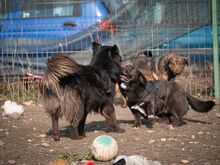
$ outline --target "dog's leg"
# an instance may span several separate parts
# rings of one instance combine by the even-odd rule
[[[54,140],[56,141],[60,140],[60,133],[58,125],[58,121],[59,117],[55,115],[51,115],[52,123],[52,135]]]
[[[132,109],[130,108],[131,111],[135,119],[135,122],[133,126],[131,127],[135,128],[139,128],[141,124],[140,116],[141,118],[141,116],[139,112],[138,113],[136,109]]]
[[[152,94],[147,94],[149,95],[145,98],[144,102],[145,100],[145,104],[148,103],[147,106],[147,111],[148,117],[153,118],[155,117],[155,114],[157,106],[156,100],[157,102],[156,98],[157,97]]]
[[[157,114],[157,118],[158,116],[161,120],[160,121],[167,124],[171,124],[172,122],[171,117],[172,115],[168,113],[159,113],[161,114]]]
[[[187,123],[183,121],[182,117],[177,114],[173,114],[173,115],[175,119],[172,123],[173,126],[179,127]]]
[[[126,99],[122,96],[123,101],[123,105],[120,107],[125,108],[127,107],[127,103]]]
[[[173,119],[175,120],[171,121],[173,126],[179,127],[183,125],[184,124],[186,123],[184,122],[181,115],[179,114],[178,113],[174,108],[169,110],[171,114],[170,121],[172,116],[175,118]]]
[[[116,120],[115,109],[113,105],[110,105],[106,106],[103,110],[102,114],[104,117],[106,121],[109,128],[115,132],[125,132],[125,130],[120,128]]]
[[[82,119],[79,123],[78,127],[78,131],[79,135],[85,137],[85,133],[84,129],[87,116],[87,113],[85,113]]]
[[[74,124],[72,123],[70,127],[70,138],[73,139],[82,139],[83,137],[79,135],[78,131],[78,127]]]

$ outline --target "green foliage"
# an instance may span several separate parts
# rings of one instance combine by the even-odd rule
[[[75,153],[63,153],[59,154],[58,158],[61,159],[75,161],[88,160],[92,160],[93,158],[92,154],[90,152],[84,153],[79,153],[73,152]]]
[[[39,90],[35,89],[30,89],[26,88],[22,82],[16,82],[16,84],[10,85],[13,83],[9,82],[0,82],[0,101],[4,102],[6,100],[12,100],[18,102],[29,101],[31,100],[35,102],[35,103],[39,102],[41,98],[41,94]]]
[[[124,100],[123,100],[122,96],[116,96],[114,100],[114,103],[117,105],[123,105],[124,104]]]

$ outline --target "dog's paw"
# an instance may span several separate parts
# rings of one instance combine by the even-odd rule
[[[133,126],[133,129],[140,129],[140,126]]]
[[[124,133],[125,131],[125,129],[121,128],[119,128],[116,132],[120,133]]]
[[[83,133],[79,132],[79,136],[86,137],[86,136],[85,132],[81,132]]]
[[[73,140],[80,140],[84,138],[83,136],[71,136],[69,137]]]
[[[55,141],[59,141],[60,139],[60,135],[53,135],[53,140]]]
[[[134,128],[132,129],[139,129],[140,128],[140,124],[139,123],[135,123],[132,127]]]
[[[175,121],[173,122],[172,123],[173,127],[180,127],[186,124],[188,124],[184,121]]]

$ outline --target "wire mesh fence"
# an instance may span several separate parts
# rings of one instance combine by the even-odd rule
[[[1,71],[0,78],[0,90],[3,97],[22,100],[31,99],[39,99],[41,95],[41,80],[38,76],[43,74],[47,59],[57,52],[69,53],[75,60],[82,64],[89,64],[91,57],[91,42],[96,41],[103,44],[116,44],[120,47],[122,55],[126,58],[135,57],[139,52],[146,51],[151,51],[154,56],[163,55],[169,53],[174,53],[180,55],[187,56],[189,60],[189,65],[177,80],[184,88],[194,95],[204,97],[209,97],[213,96],[213,48],[211,6],[211,0],[138,0],[134,1],[124,0],[65,0],[61,1],[57,0],[0,0],[0,67]],[[218,8],[218,20],[220,23],[220,11]],[[220,1],[218,0],[218,5],[220,5]]]

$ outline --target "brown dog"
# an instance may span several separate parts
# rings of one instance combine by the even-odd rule
[[[135,122],[134,126],[136,127],[140,126],[140,117],[143,116],[146,118],[149,114],[151,114],[162,117],[167,117],[173,124],[177,126],[181,126],[184,122],[182,117],[189,111],[189,104],[192,109],[198,112],[203,113],[209,112],[215,105],[215,102],[211,101],[212,100],[207,101],[203,101],[199,100],[191,95],[187,92],[174,81],[168,81],[160,80],[150,81],[146,80],[143,74],[135,67],[131,65],[127,65],[123,70],[119,84],[121,92],[126,99],[129,107],[131,111],[135,118]]]
[[[125,66],[129,64],[131,64],[138,68],[144,75],[147,80],[166,80],[171,81],[169,80],[174,80],[176,76],[180,75],[184,69],[188,64],[188,60],[187,57],[177,55],[173,54],[169,54],[161,56],[157,56],[151,57],[151,55],[144,53],[144,56],[132,57],[134,58],[127,59],[123,61],[122,65]]]

